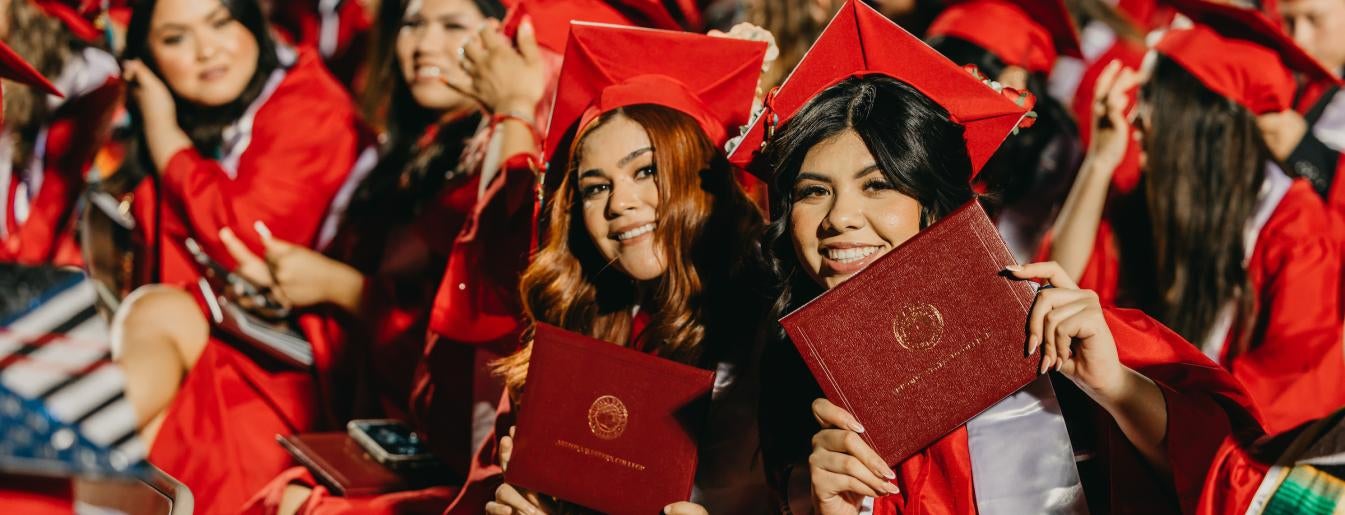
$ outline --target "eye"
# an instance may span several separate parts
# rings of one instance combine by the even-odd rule
[[[884,179],[870,179],[865,181],[864,186],[864,191],[882,191],[895,189],[894,185]]]
[[[224,17],[217,20],[212,24],[214,28],[218,29],[222,29],[230,25],[233,21],[233,19],[228,17]]]
[[[454,32],[468,31],[471,30],[468,26],[462,23],[455,21],[446,21],[442,23],[442,26],[445,31]]]
[[[795,201],[798,201],[821,197],[828,195],[830,191],[822,185],[816,184],[807,184],[796,187],[793,197]]]
[[[657,168],[653,165],[648,165],[650,166],[645,166],[638,169],[635,174],[636,179],[640,179],[657,176]]]
[[[610,185],[607,183],[595,183],[581,186],[581,194],[584,199],[592,199],[610,190]]]
[[[401,28],[406,29],[421,29],[424,25],[424,20],[419,18],[410,18],[402,20],[401,24]]]
[[[184,36],[180,34],[173,34],[165,36],[160,39],[160,43],[164,45],[176,45],[182,42],[184,38]]]

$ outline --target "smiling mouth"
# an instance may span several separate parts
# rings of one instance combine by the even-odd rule
[[[619,241],[627,241],[644,235],[650,233],[655,229],[656,225],[655,223],[649,223],[627,231],[617,233],[612,237]]]
[[[443,76],[443,69],[439,66],[426,65],[428,66],[417,66],[415,69],[415,80],[419,81],[426,80],[437,80]]]
[[[823,256],[830,260],[834,261],[841,264],[849,264],[858,262],[876,253],[882,247],[878,246],[868,246],[866,247],[838,248],[828,248],[823,250]]]

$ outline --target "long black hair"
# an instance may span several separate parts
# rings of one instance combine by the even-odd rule
[[[805,156],[814,146],[849,130],[858,133],[883,175],[899,192],[914,198],[921,204],[921,227],[927,226],[975,197],[970,185],[972,166],[966,147],[963,127],[952,121],[947,110],[904,82],[882,76],[873,75],[848,79],[818,94],[777,131],[763,154],[773,175],[772,219],[766,230],[763,243],[768,270],[774,278],[776,294],[769,323],[822,293],[823,287],[815,283],[800,267],[789,226],[794,200],[791,194]],[[810,402],[822,394],[787,337],[777,325],[773,341],[767,345],[762,359],[761,438],[764,461],[774,477],[785,466],[805,461],[811,436],[818,428],[810,412]],[[781,478],[773,477],[773,483],[780,484]]]
[[[216,0],[226,9],[231,17],[243,25],[257,41],[259,55],[255,73],[241,94],[233,101],[221,106],[210,107],[197,105],[183,100],[174,93],[178,125],[186,132],[197,150],[208,156],[217,155],[222,142],[223,131],[242,116],[248,108],[262,93],[269,78],[274,70],[281,66],[276,44],[258,0]],[[139,59],[154,72],[162,76],[149,48],[149,39],[153,14],[159,0],[143,0],[136,3],[126,33],[126,42],[122,57],[124,60]],[[138,116],[138,110],[133,108],[133,116]]]
[[[1245,269],[1244,225],[1254,214],[1266,165],[1272,158],[1251,111],[1209,89],[1175,61],[1158,54],[1152,78],[1140,91],[1151,113],[1146,129],[1146,164],[1145,193],[1152,230],[1156,295],[1156,305],[1148,309],[1153,316],[1192,342],[1201,342],[1212,326],[1220,309],[1230,300],[1235,300],[1244,324],[1255,318],[1248,316],[1255,301]]]

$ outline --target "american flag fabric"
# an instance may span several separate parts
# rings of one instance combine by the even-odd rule
[[[95,309],[95,284],[77,272],[60,273],[47,270],[5,266],[0,268],[0,283],[12,283],[5,291],[21,293],[8,295],[0,313],[0,471],[29,474],[99,476],[146,476],[150,470],[145,460],[148,448],[137,435],[134,412],[124,395],[125,377],[111,359],[108,326]]]

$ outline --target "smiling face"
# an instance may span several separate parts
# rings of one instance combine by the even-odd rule
[[[401,73],[415,101],[422,107],[437,111],[447,111],[462,107],[470,103],[468,98],[444,83],[445,78],[461,79],[466,77],[458,58],[458,51],[483,24],[486,18],[471,0],[412,0],[405,13],[396,40],[396,52]]]
[[[645,281],[661,277],[668,267],[665,252],[655,237],[660,199],[657,171],[649,135],[641,125],[622,115],[616,115],[587,133],[578,149],[580,157],[576,171],[584,226],[603,259],[637,281]]]
[[[921,205],[916,199],[898,191],[883,174],[862,139],[852,130],[846,130],[819,143],[808,150],[792,189],[792,208],[789,221],[795,250],[801,263],[813,280],[829,289],[838,285],[920,231]]]
[[[259,54],[259,46],[256,37],[241,23],[233,18],[228,9],[218,1],[186,0],[160,0],[154,8],[150,21],[149,50],[164,81],[175,94],[186,101],[206,107],[217,107],[235,101],[244,91],[256,72]]]

